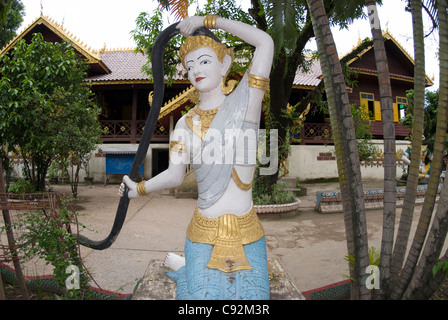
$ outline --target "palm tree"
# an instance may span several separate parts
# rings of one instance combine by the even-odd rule
[[[395,180],[396,174],[396,162],[395,131],[393,105],[392,90],[386,52],[376,4],[374,0],[366,0],[366,4],[368,11],[374,45],[374,50],[377,69],[381,103],[381,118],[383,126],[384,152],[384,198],[383,221],[383,232],[381,248],[380,271],[381,295],[387,290],[389,282],[390,270],[390,266],[394,237],[395,218],[396,206],[396,184]]]
[[[415,266],[417,259],[421,255],[418,266],[411,279],[406,279],[410,284],[404,294],[404,299],[424,299],[429,297],[434,291],[441,278],[435,279],[432,275],[432,268],[440,256],[441,251],[448,231],[448,212],[447,208],[448,190],[448,179],[445,179],[444,187],[440,196],[440,200],[432,226],[427,239],[423,236],[427,234],[429,226],[429,222],[431,219],[441,171],[442,155],[445,146],[448,118],[448,103],[447,99],[448,89],[448,29],[447,0],[438,0],[437,8],[439,29],[440,85],[436,134],[434,146],[434,154],[428,186],[428,190],[425,196],[425,200],[416,232],[405,267],[408,265]],[[422,250],[424,240],[426,241],[423,251]]]
[[[391,271],[391,275],[392,279],[397,279],[398,275],[402,268],[404,259],[406,252],[414,210],[418,180],[420,153],[422,142],[424,111],[424,88],[425,84],[424,73],[424,50],[423,29],[422,16],[421,12],[422,8],[421,1],[411,1],[411,6],[413,21],[415,63],[414,76],[415,103],[414,108],[414,122],[411,142],[412,146],[411,157],[403,206],[392,260]],[[395,284],[394,289],[396,293],[391,296],[398,299],[400,288]],[[422,94],[422,72],[423,74],[423,97]]]
[[[399,300],[409,283],[419,256],[422,244],[426,235],[427,226],[430,220],[425,222],[422,230],[419,226],[419,233],[415,235],[412,246],[405,265],[402,270],[402,266],[407,247],[415,204],[418,180],[420,156],[424,123],[425,72],[424,39],[422,13],[422,2],[419,0],[411,0],[410,3],[413,20],[414,54],[415,58],[414,79],[414,123],[412,131],[412,141],[411,162],[407,182],[403,208],[397,236],[397,241],[394,250],[394,254],[392,262],[392,276],[395,280],[395,284],[392,290],[390,298]],[[430,215],[433,209],[424,209],[427,203],[426,200],[422,212],[422,219],[424,214],[423,211]],[[427,192],[428,196],[432,193]],[[435,187],[437,190],[437,181]]]
[[[285,113],[290,96],[296,72],[299,67],[306,68],[305,46],[314,35],[314,29],[309,18],[308,9],[305,1],[281,0],[250,0],[254,9],[250,11],[259,27],[271,34],[275,44],[275,59],[270,78],[270,117],[278,130],[279,137],[287,142],[289,130],[295,124],[297,119],[293,116],[289,118],[285,117]],[[326,17],[332,17],[333,22],[343,27],[356,18],[362,17],[363,0],[345,1],[326,1],[324,3]],[[295,115],[299,116],[307,107],[308,103],[303,102],[297,105]],[[279,148],[279,164],[287,155],[287,150]],[[271,184],[276,183],[277,173],[271,177]],[[321,93],[321,88],[317,89],[312,95],[317,92]]]
[[[348,248],[349,254],[353,256],[355,261],[354,270],[351,270],[351,275],[355,280],[352,286],[352,298],[359,299],[370,299],[370,293],[365,285],[365,271],[369,263],[366,225],[363,190],[353,120],[351,113],[345,81],[323,2],[322,0],[307,0],[317,44],[320,62],[324,80],[336,154],[341,191],[343,202]]]

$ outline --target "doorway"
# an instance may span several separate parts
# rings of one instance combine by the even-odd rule
[[[169,149],[152,149],[152,177],[153,177],[162,172],[168,168],[169,158]]]

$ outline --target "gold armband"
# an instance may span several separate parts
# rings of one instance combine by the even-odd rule
[[[248,85],[255,88],[260,89],[265,91],[269,89],[269,84],[270,82],[268,78],[265,78],[253,75],[253,74],[248,73]]]
[[[146,181],[144,180],[142,181],[137,184],[137,190],[138,194],[142,197],[147,195],[145,188],[145,185],[144,185]]]
[[[204,19],[204,27],[206,27],[208,29],[216,29],[216,20],[218,17],[218,15],[206,15]]]
[[[186,152],[186,148],[184,143],[179,141],[171,141],[170,144],[170,151],[177,152],[182,152],[180,153]]]

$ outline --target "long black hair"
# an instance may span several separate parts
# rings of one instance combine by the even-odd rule
[[[171,25],[161,32],[154,44],[151,54],[151,58],[153,73],[154,89],[153,100],[148,117],[146,121],[145,127],[128,177],[132,180],[136,179],[145,159],[160,112],[163,102],[165,85],[164,80],[164,54],[166,46],[173,37],[179,34],[179,29],[177,29],[178,22]],[[80,243],[85,246],[98,250],[102,250],[110,247],[118,236],[126,217],[129,203],[128,192],[126,187],[122,196],[121,196],[112,228],[109,234],[105,239],[98,241],[92,240],[80,234],[78,235]],[[219,40],[211,31],[203,27],[196,29],[193,35],[205,35],[211,37],[218,42]]]

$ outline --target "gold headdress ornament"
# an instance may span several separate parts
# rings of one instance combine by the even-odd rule
[[[204,47],[210,47],[216,53],[218,60],[222,63],[224,57],[227,53],[231,58],[233,63],[234,57],[233,48],[228,48],[222,43],[216,41],[210,37],[202,35],[197,36],[189,36],[181,46],[179,53],[182,64],[186,69],[185,62],[185,58],[188,53],[199,48]]]

